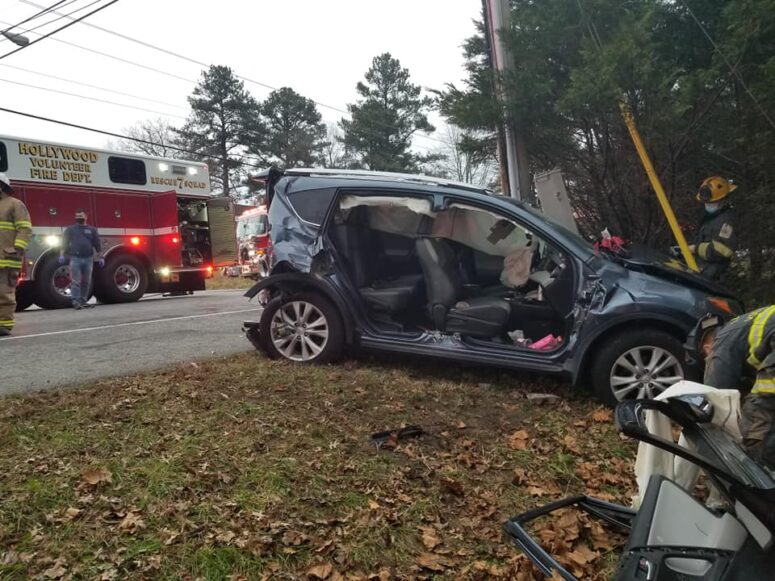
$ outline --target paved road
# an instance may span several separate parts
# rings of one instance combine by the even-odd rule
[[[241,321],[255,317],[258,305],[243,297],[244,291],[222,290],[196,293],[192,296],[162,298],[158,295],[152,295],[136,303],[119,305],[98,305],[93,309],[75,311],[70,309],[49,311],[36,309],[17,314],[16,327],[12,336],[0,339],[1,395],[56,387],[108,377],[140,372],[186,361],[253,350],[241,331]]]

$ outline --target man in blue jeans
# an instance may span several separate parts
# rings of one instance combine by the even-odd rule
[[[64,232],[63,241],[60,252],[59,263],[64,264],[69,258],[71,282],[71,299],[73,308],[77,310],[93,307],[87,303],[89,295],[95,251],[98,255],[101,250],[99,234],[96,228],[86,223],[87,216],[84,210],[78,209],[75,215],[76,223],[68,227]],[[104,259],[98,258],[99,267],[104,267]]]

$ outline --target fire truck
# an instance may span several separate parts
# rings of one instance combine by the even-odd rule
[[[260,206],[245,211],[237,219],[237,226],[236,233],[239,249],[239,260],[240,274],[244,277],[257,279],[265,275],[267,271],[268,257],[271,247],[269,237],[269,231],[268,212],[266,206]]]
[[[64,229],[74,222],[74,213],[82,208],[99,232],[106,266],[94,270],[91,293],[102,303],[119,303],[137,301],[146,293],[186,294],[205,289],[205,279],[211,277],[214,269],[237,261],[237,247],[233,206],[229,198],[211,196],[208,167],[201,163],[10,137],[0,136],[0,168],[12,181],[16,196],[23,200],[30,212],[34,237],[26,252],[17,297],[19,311],[34,304],[44,308],[69,307],[70,283],[68,266],[58,262]]]

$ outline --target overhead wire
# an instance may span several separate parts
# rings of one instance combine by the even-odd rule
[[[4,107],[0,107],[0,111],[33,119],[91,132],[116,138],[155,146],[165,147],[170,150],[188,154],[198,158],[203,157],[202,153],[192,150],[176,146],[163,144],[149,140],[109,131],[51,118]],[[256,169],[264,169],[265,165],[260,166],[243,161],[239,161],[242,165]],[[237,153],[233,156],[245,160],[257,160],[259,159]]]
[[[110,0],[108,3],[74,20],[32,41],[28,44],[24,46],[21,46],[11,51],[0,56],[0,60],[5,58],[30,47],[60,31],[65,29],[105,9],[119,1],[117,0]]]
[[[210,64],[199,60],[164,48],[159,46],[89,22],[82,22],[83,25],[100,31],[139,45],[205,68],[209,68]],[[235,73],[236,77],[241,80],[273,91],[278,90],[276,86]],[[347,116],[351,115],[348,110],[311,99],[318,106]],[[428,135],[416,134],[416,137],[444,144],[447,144],[442,140]],[[38,8],[41,6],[30,0],[19,0],[24,3]]]
[[[36,6],[38,8],[42,8],[40,11],[30,16],[16,24],[11,26],[2,32],[7,32],[15,28],[46,14],[48,12],[52,10],[62,4],[67,2],[71,3],[76,0],[59,0],[54,4],[48,7]]]
[[[21,86],[34,89],[92,101],[126,108],[169,117],[185,120],[184,116],[173,114],[132,105],[89,96],[51,88],[0,78],[0,82]]]
[[[745,82],[737,67],[732,65],[731,61],[727,57],[705,27],[685,0],[679,0],[694,21],[722,59],[725,64],[740,83],[743,88],[752,100],[771,127],[775,130],[775,122]]]
[[[51,25],[61,20],[64,20],[79,12],[81,12],[100,2],[102,0],[91,0],[93,1],[72,11],[65,15],[60,15],[58,12],[52,11],[56,17],[31,28],[27,29],[26,33],[34,32]],[[59,9],[78,1],[79,0],[69,0],[68,4]]]
[[[187,107],[134,94],[120,91],[102,86],[96,85],[45,73],[5,63],[0,63],[0,66],[16,70],[21,72],[72,84],[78,85],[83,87],[111,93],[122,96],[145,101],[187,111]]]

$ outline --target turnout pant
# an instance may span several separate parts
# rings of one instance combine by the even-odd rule
[[[15,294],[16,287],[19,275],[19,271],[15,269],[4,268],[0,268],[0,327],[9,331],[13,328],[14,322],[14,316],[16,303]]]

